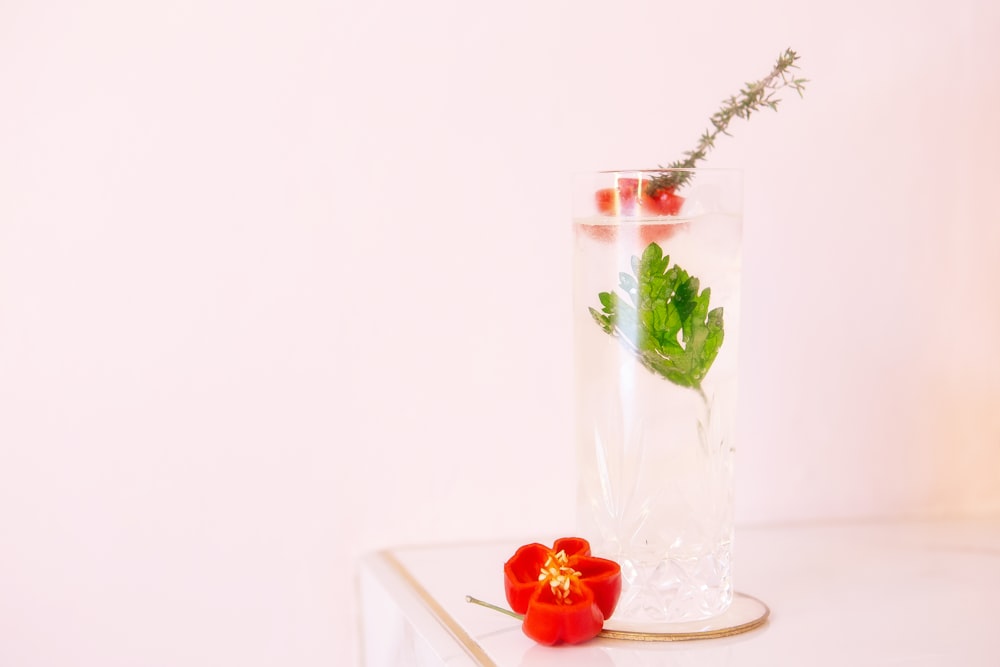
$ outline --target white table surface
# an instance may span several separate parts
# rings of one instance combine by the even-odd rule
[[[578,646],[544,647],[523,636],[517,620],[464,601],[466,594],[505,606],[501,566],[521,543],[507,542],[401,547],[370,554],[361,560],[359,576],[363,653],[367,667],[460,665],[617,667],[664,666],[674,667],[893,666],[1000,667],[1000,517],[947,520],[808,524],[737,529],[734,563],[736,589],[764,601],[772,610],[765,626],[737,637],[680,642],[652,643],[599,638]]]

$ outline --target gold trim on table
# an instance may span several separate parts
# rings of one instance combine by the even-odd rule
[[[498,667],[485,651],[461,626],[431,595],[407,569],[391,551],[381,551],[382,556],[397,573],[413,590],[421,600],[430,610],[441,624],[463,648],[467,654],[484,667]]]
[[[755,597],[736,592],[733,596],[744,603],[756,605],[757,609],[749,620],[712,627],[701,630],[666,632],[661,632],[617,629],[604,629],[598,636],[603,638],[651,642],[671,642],[710,639],[727,637],[745,633],[760,627],[766,623],[770,615],[770,610],[767,605]],[[613,617],[607,623],[613,623]],[[725,619],[724,615],[719,619]]]

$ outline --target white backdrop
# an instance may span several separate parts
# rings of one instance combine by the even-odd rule
[[[337,2],[189,0],[169,3],[3,1],[0,5],[0,665],[346,665],[357,659],[352,572],[358,555],[391,544],[544,535],[572,530],[569,173],[580,170],[656,166],[690,147],[723,97],[767,72],[782,48],[797,48],[809,84],[805,98],[737,126],[709,163],[746,169],[743,394],[738,470],[739,522],[998,512],[1000,508],[1000,161],[1000,7],[990,0],[824,2],[515,1],[490,5],[459,0]],[[539,454],[566,465],[538,465]]]

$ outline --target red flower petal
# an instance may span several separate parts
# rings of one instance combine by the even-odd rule
[[[532,595],[539,586],[538,578],[540,571],[551,551],[548,547],[537,543],[532,543],[519,548],[511,558],[504,564],[504,582],[507,601],[513,611],[523,615],[527,610],[529,601]]]
[[[633,178],[619,178],[616,182],[616,187],[599,189],[595,193],[595,203],[598,211],[605,215],[633,215],[639,194],[639,179]]]
[[[595,601],[605,619],[609,618],[614,611],[621,593],[622,586],[620,566],[614,561],[589,556],[585,557],[570,558],[570,566],[581,572],[580,582],[583,587],[587,588],[593,593]]]
[[[563,550],[568,557],[577,556],[590,556],[591,552],[589,542],[583,538],[575,537],[566,537],[555,540],[552,551],[557,553]]]
[[[674,188],[661,188],[651,193],[643,192],[640,203],[644,212],[655,215],[670,216],[674,216],[679,213],[685,200],[683,197],[674,194]]]
[[[525,635],[537,642],[547,645],[553,645],[561,643],[578,643],[591,639],[599,634],[603,626],[604,619],[590,591],[582,587],[571,592],[572,603],[567,604],[556,599],[549,586],[539,586],[535,594],[531,598],[522,628]]]

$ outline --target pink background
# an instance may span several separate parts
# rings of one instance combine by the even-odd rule
[[[708,164],[745,168],[744,393],[738,468],[739,522],[1000,513],[1000,125],[1000,6],[990,0],[837,2],[538,2],[476,3],[460,0],[337,2],[114,1],[40,2],[8,0],[0,5],[0,666],[339,665],[357,660],[353,573],[358,555],[393,544],[544,535],[573,531],[568,174],[579,170],[656,166],[690,147],[723,97],[764,74],[786,45],[799,50],[807,96],[736,127]]]

